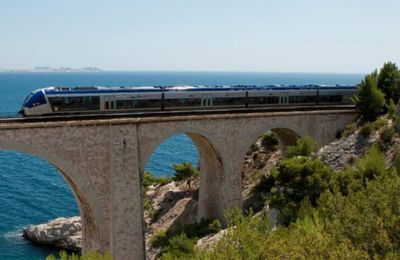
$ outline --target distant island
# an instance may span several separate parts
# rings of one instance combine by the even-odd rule
[[[13,73],[30,72],[101,72],[102,70],[96,67],[73,68],[67,67],[60,67],[56,68],[45,66],[39,66],[32,69],[1,69],[0,67],[0,72],[9,72]]]

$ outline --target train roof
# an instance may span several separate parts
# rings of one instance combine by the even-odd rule
[[[50,94],[95,93],[115,93],[138,92],[146,92],[177,91],[227,91],[250,90],[292,90],[319,89],[355,89],[358,87],[355,85],[342,85],[336,84],[338,85],[259,85],[261,86],[253,85],[246,85],[224,86],[198,86],[200,85],[192,86],[183,85],[181,86],[126,86],[114,87],[92,86],[64,87],[65,86],[55,87],[49,87],[43,89],[46,94]]]

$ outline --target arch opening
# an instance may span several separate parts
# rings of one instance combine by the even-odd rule
[[[273,128],[267,130],[254,139],[252,141],[244,157],[244,162],[242,168],[243,192],[242,190],[243,210],[245,213],[252,212],[257,212],[264,208],[264,192],[262,182],[263,178],[268,177],[284,156],[287,146],[295,145],[300,136],[299,134],[292,130],[287,128]],[[275,214],[273,211],[268,214]]]
[[[163,164],[165,169],[171,171],[163,175],[175,180],[163,185],[159,185],[151,186],[147,184],[143,185],[145,194],[144,199],[145,221],[148,229],[152,234],[158,230],[177,230],[186,225],[197,223],[202,220],[218,218],[220,217],[217,207],[219,202],[217,192],[219,180],[222,175],[222,164],[221,160],[209,139],[203,135],[186,131],[185,133],[174,134],[163,140],[153,152],[146,164],[143,182],[147,182],[148,176],[146,172],[152,169],[160,169],[156,164],[155,158],[166,160]],[[187,174],[188,179],[184,180],[176,177],[180,170],[176,163],[181,166],[186,162],[191,163],[191,170],[195,170],[199,175],[192,178]],[[153,174],[160,176],[159,171]],[[152,206],[155,208],[149,209],[148,206]],[[150,200],[151,205],[145,200]],[[169,166],[175,163],[175,167]],[[149,210],[153,210],[150,214]]]
[[[99,241],[99,234],[98,229],[93,212],[87,199],[78,184],[70,174],[73,167],[69,163],[62,160],[54,155],[49,155],[44,151],[35,147],[14,143],[1,141],[0,146],[0,166],[1,178],[19,180],[19,187],[13,187],[8,183],[9,189],[17,190],[18,194],[14,197],[14,201],[17,200],[12,206],[14,210],[20,211],[16,214],[11,213],[16,221],[14,227],[19,231],[31,224],[35,225],[45,223],[59,217],[71,217],[80,215],[81,219],[81,245],[84,251],[85,248],[96,249],[100,247],[92,241]],[[46,245],[34,244],[27,240],[18,237],[20,243],[23,248],[19,254],[26,252],[26,255],[44,258],[51,253],[56,253],[60,250]],[[10,193],[8,204],[13,203],[12,193]],[[23,195],[25,191],[30,195]],[[14,216],[21,215],[20,219]]]

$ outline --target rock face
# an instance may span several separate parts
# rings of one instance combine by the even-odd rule
[[[317,152],[317,156],[325,163],[330,166],[335,170],[343,170],[346,165],[353,164],[357,158],[361,157],[370,146],[375,142],[379,135],[376,132],[371,135],[367,137],[363,137],[357,130],[356,132],[352,134],[347,137],[337,140],[323,147]]]
[[[42,244],[46,244],[54,246],[60,248],[80,253],[81,251],[81,240],[82,236],[81,225],[81,221],[80,217],[76,217],[66,218],[61,217],[53,220],[47,223],[38,225],[31,225],[23,230],[23,237],[24,237],[36,243]]]

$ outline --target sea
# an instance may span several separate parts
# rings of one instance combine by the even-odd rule
[[[0,260],[7,259],[44,259],[50,254],[57,255],[58,251],[46,246],[35,245],[21,237],[22,229],[31,224],[39,224],[58,217],[67,217],[79,215],[77,205],[69,187],[54,167],[46,161],[28,154],[21,153],[17,151],[0,151]],[[241,84],[254,85],[279,84],[358,84],[362,79],[364,74],[312,73],[291,73],[227,72],[111,72],[37,73],[20,72],[18,73],[0,73],[0,116],[14,115],[19,109],[26,96],[32,91],[39,88],[51,86],[138,86],[161,85],[237,85]],[[171,176],[173,172],[172,164],[176,163],[189,162],[196,166],[199,159],[198,153],[193,143],[185,134],[178,134],[164,141],[154,152],[148,162],[145,170],[151,172],[157,176]]]

